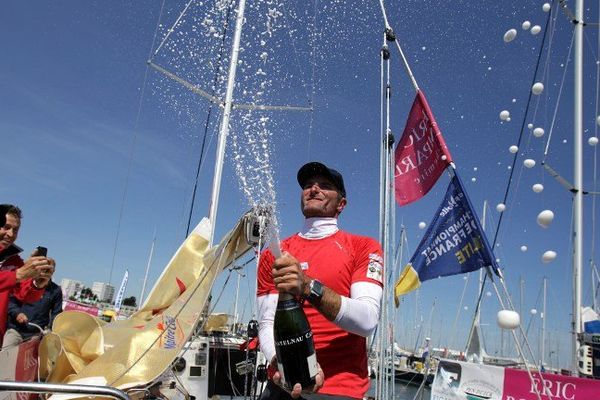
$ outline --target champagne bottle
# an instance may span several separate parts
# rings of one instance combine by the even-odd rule
[[[318,372],[318,368],[311,329],[305,314],[301,306],[292,295],[285,293],[280,293],[274,320],[274,335],[276,354],[278,362],[278,368],[281,375],[283,384],[290,391],[296,383],[300,383],[304,389],[313,386]]]

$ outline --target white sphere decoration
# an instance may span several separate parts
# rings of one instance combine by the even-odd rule
[[[464,306],[464,310],[467,311],[468,310],[468,306]]]
[[[476,182],[477,178],[476,180],[476,177],[472,177],[471,180],[472,182]]]
[[[532,186],[532,190],[536,193],[540,193],[544,190],[544,186],[541,184],[537,183]]]
[[[445,161],[447,158],[447,156],[446,155],[442,155],[441,158],[441,159]]]
[[[531,32],[532,35],[536,35],[540,33],[541,31],[541,27],[538,25],[536,25],[532,27],[530,32]]]
[[[424,222],[420,222],[418,225],[419,229],[424,229],[426,227],[426,223]]]
[[[508,329],[512,330],[517,328],[520,324],[520,317],[518,313],[514,311],[510,310],[500,310],[497,315],[497,322],[499,326],[503,329]]]
[[[498,212],[502,212],[505,211],[506,207],[504,203],[499,203],[498,205],[497,203],[496,209]]]
[[[592,146],[596,146],[597,145],[599,140],[598,137],[593,136],[588,139],[588,144]]]
[[[506,122],[510,122],[511,121],[511,117],[508,117],[506,120]]]
[[[536,127],[533,131],[533,135],[538,138],[543,136],[545,132],[543,128],[539,127]]]
[[[519,148],[517,147],[519,146],[513,145],[509,147],[509,152],[513,154],[517,153]]]
[[[527,20],[522,23],[522,29],[524,30],[528,30],[531,26],[531,22]]]
[[[545,252],[544,253],[542,256],[542,261],[545,263],[549,263],[553,261],[556,258],[557,254],[555,251],[549,250]]]
[[[542,7],[542,10],[545,12],[549,12],[551,8],[551,7],[550,3],[544,3]]]
[[[554,218],[554,213],[550,210],[544,210],[538,214],[537,218],[537,222],[541,227],[546,228],[550,225]]]
[[[500,112],[499,116],[502,121],[506,121],[509,117],[510,119],[510,112],[508,110],[504,110]]]
[[[530,310],[530,312],[532,315],[536,315],[537,313],[537,309],[534,308]]]
[[[486,294],[487,297],[491,297],[492,295],[493,294],[489,291],[487,291]]]
[[[503,38],[504,42],[508,43],[515,39],[516,35],[517,37],[517,33],[516,29],[508,29],[510,30],[506,31]]]
[[[544,87],[543,83],[539,82],[536,82],[532,87],[532,92],[534,95],[538,95],[542,93],[544,89]]]
[[[532,123],[528,123],[527,127],[529,128],[527,129],[532,129],[533,128],[533,124]]]
[[[536,164],[535,160],[531,159],[525,159],[523,163],[526,168],[533,168]]]
[[[520,248],[520,249],[522,252],[526,252],[528,249],[529,248],[525,245],[522,245]]]

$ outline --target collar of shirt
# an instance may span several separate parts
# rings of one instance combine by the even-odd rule
[[[2,265],[2,264],[11,257],[20,253],[24,250],[18,246],[14,244],[12,244],[12,245],[0,251],[0,269]]]
[[[311,218],[305,218],[303,229],[297,234],[301,237],[305,239],[321,239],[330,236],[334,234],[339,231],[337,218],[331,217],[315,217]]]

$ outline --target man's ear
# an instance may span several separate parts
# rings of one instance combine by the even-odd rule
[[[347,202],[346,198],[342,198],[338,204],[337,206],[337,210],[338,216],[341,213],[347,204]]]

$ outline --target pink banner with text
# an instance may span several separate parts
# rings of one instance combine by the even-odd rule
[[[505,369],[504,387],[503,390],[504,400],[538,400],[536,392],[540,392],[542,400],[573,400],[600,399],[600,381],[596,380],[547,373],[543,373],[541,379],[539,373],[532,372],[533,383],[525,370]]]
[[[83,304],[77,302],[71,301],[65,301],[63,305],[63,310],[66,311],[77,311],[84,312],[97,317],[99,314],[99,308],[94,306]]]
[[[434,381],[431,387],[431,400],[438,400],[579,400],[600,400],[600,381],[598,380],[547,373],[541,374],[531,371],[532,380],[527,371],[488,365],[451,360],[441,359],[438,365]]]

